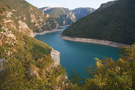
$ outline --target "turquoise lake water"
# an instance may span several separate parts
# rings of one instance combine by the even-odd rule
[[[35,38],[46,43],[56,50],[60,52],[60,57],[61,61],[60,62],[63,68],[64,66],[66,69],[67,74],[70,75],[70,73],[73,69],[76,72],[81,72],[81,77],[85,77],[86,75],[85,76],[85,71],[84,67],[85,68],[92,65],[93,66],[95,66],[95,62],[94,58],[96,58],[96,57],[102,60],[103,59],[106,57],[111,57],[116,61],[118,58],[118,49],[116,48],[104,45],[95,44],[87,43],[76,42],[64,40],[60,38],[60,33],[61,35],[62,31],[57,31],[59,32],[55,32],[42,35],[37,35]],[[63,27],[63,31],[66,28],[68,27]]]

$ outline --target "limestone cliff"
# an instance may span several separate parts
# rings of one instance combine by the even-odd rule
[[[49,7],[44,7],[39,9],[41,10],[45,13],[48,13],[52,18],[56,19],[56,20],[59,24],[60,26],[69,25],[73,24],[74,23],[81,18],[82,18],[87,15],[93,12],[95,9],[91,8],[78,8],[71,10],[67,8],[59,7],[53,7],[55,8]]]
[[[58,28],[57,22],[53,19],[51,19],[49,15],[44,13],[38,9],[39,8],[33,6],[24,0],[1,0],[0,3],[0,7],[1,5],[0,9],[1,9],[0,11],[3,12],[0,16],[2,18],[0,22],[1,25],[5,25],[5,27],[11,28],[19,31],[31,36],[33,36],[33,32],[40,32],[51,30],[57,27]]]

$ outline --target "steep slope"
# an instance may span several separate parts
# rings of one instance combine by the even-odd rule
[[[31,20],[31,16],[29,15],[33,15],[34,19],[32,20],[37,20],[37,18],[44,19],[45,19],[46,15],[42,13],[43,12],[37,9],[37,8],[32,6],[23,0],[9,0],[9,2],[5,3],[7,1],[1,0],[0,3],[0,90],[47,90],[51,89],[52,90],[56,89],[57,90],[61,90],[65,88],[65,78],[66,74],[64,69],[60,66],[58,62],[54,61],[52,55],[52,51],[54,54],[54,50],[46,44],[40,41],[39,41],[32,37],[28,36],[29,35],[33,32],[31,28],[34,28],[33,24],[28,20]],[[33,21],[37,24],[42,22],[40,21],[36,21],[38,22]],[[36,16],[34,16],[35,14],[35,10],[36,12]],[[15,10],[12,8],[16,8]],[[31,8],[31,10],[28,9]],[[18,11],[21,10],[23,11]]]
[[[90,38],[104,40],[108,40],[122,43],[127,44],[133,44],[135,41],[135,8],[135,1],[133,0],[120,0],[110,6],[107,7],[103,9],[97,10],[91,14],[82,19],[81,19],[77,22],[71,26],[63,32],[63,35],[73,37]]]
[[[74,14],[76,18],[76,20],[78,20],[82,18],[95,11],[95,9],[91,8],[77,8],[71,11],[74,13]]]
[[[64,25],[70,25],[76,21],[75,17],[71,10],[70,10],[67,8],[55,8],[47,7],[43,7],[45,8],[40,8],[43,12],[48,13],[52,18],[56,19],[56,20],[59,24],[59,25],[63,26]]]
[[[42,90],[54,89],[62,89],[62,87],[60,86],[66,85],[62,82],[65,80],[65,70],[59,66],[54,66],[54,60],[52,59],[50,54],[52,49],[47,45],[46,44],[35,39],[26,35],[20,33],[20,32],[8,29],[9,28],[0,27],[0,90],[32,90],[36,89],[37,90],[42,88]]]
[[[105,3],[101,4],[101,5],[98,10],[106,8],[114,4],[116,1],[112,1]]]
[[[6,10],[2,15],[1,13],[1,17],[4,19],[1,20],[1,24],[5,24],[6,23],[8,28],[9,27],[20,31],[21,31],[26,34],[33,36],[33,32],[41,32],[45,30],[51,30],[57,27],[58,26],[54,19],[51,19],[49,15],[44,13],[37,8],[28,3],[24,0],[0,0],[0,5],[2,9]]]

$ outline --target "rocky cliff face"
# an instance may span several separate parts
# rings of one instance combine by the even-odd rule
[[[44,7],[39,9],[41,10],[45,13],[48,13],[52,18],[56,19],[56,20],[59,24],[60,25],[62,26],[67,25],[71,25],[72,24],[81,18],[93,12],[95,10],[92,8],[79,8],[72,10],[71,10],[67,8],[61,8],[63,7],[59,8],[55,7],[55,8],[48,7]]]
[[[62,7],[57,8],[45,7],[44,8],[40,8],[40,11],[41,9],[44,13],[48,13],[52,18],[56,19],[56,20],[59,24],[59,25],[63,26],[66,25],[70,25],[76,21],[75,17],[71,10],[70,10],[67,8],[60,8]]]
[[[78,20],[82,18],[95,11],[95,9],[93,8],[77,8],[71,11],[74,13],[76,20]]]
[[[2,17],[0,25],[1,24],[6,26],[4,27],[9,27],[16,30],[20,31],[28,35],[33,36],[33,32],[41,32],[47,30],[51,30],[55,28],[56,28],[57,24],[54,19],[51,19],[49,15],[44,13],[37,8],[28,3],[24,0],[1,0],[0,3],[1,8],[0,6],[1,12],[2,10],[4,11],[1,15],[0,13],[0,17]]]

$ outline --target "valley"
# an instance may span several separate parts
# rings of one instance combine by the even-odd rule
[[[89,0],[83,1],[70,0],[66,1],[52,0],[0,0],[0,90],[135,90],[135,21],[135,0],[116,0],[112,1],[106,0]]]

